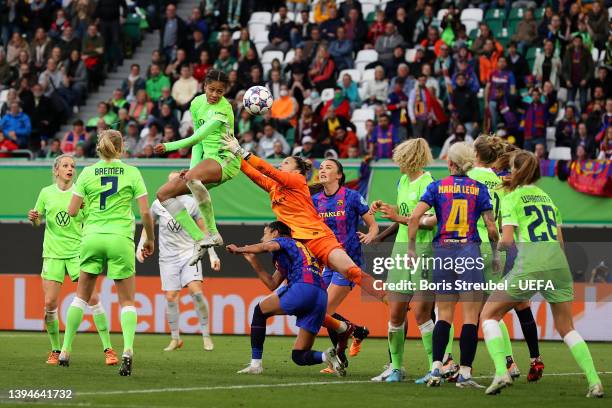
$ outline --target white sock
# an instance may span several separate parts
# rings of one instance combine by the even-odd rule
[[[172,339],[176,340],[180,340],[179,327],[179,307],[178,302],[167,301],[166,317],[170,327],[171,331],[171,335]]]
[[[55,322],[53,321],[58,320],[58,315],[57,317],[58,309],[56,308],[53,310],[49,310],[45,309],[45,322],[50,323]]]
[[[465,366],[460,366],[459,373],[461,375],[466,379],[471,378],[471,367]]]
[[[432,366],[432,370],[433,372],[436,368],[437,369],[441,371],[443,366],[441,361],[433,361]]]
[[[326,362],[327,360],[327,358],[326,353],[321,353],[322,355],[322,362]]]
[[[70,305],[81,309],[84,311],[86,311],[88,306],[87,302],[84,300],[76,296],[73,299],[73,300]]]
[[[200,322],[201,332],[203,336],[210,336],[209,325],[209,313],[207,305],[203,295],[200,291],[191,295],[195,306],[196,313],[198,316]]]
[[[101,303],[102,302],[99,302],[95,305],[90,306],[90,311],[91,309],[92,314],[96,315],[97,314],[104,314],[105,312],[105,311]]]
[[[251,361],[250,365],[253,367],[262,367],[262,359],[251,359]]]
[[[182,202],[175,198],[170,198],[160,203],[173,217],[175,216],[184,209],[186,209],[186,208]]]
[[[428,333],[433,332],[435,326],[434,322],[431,319],[426,322],[418,326],[419,330],[421,334],[425,334]]]

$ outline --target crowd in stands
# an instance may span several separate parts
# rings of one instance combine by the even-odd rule
[[[324,157],[357,158],[369,155],[377,159],[391,158],[393,147],[408,137],[425,137],[438,157],[444,158],[452,142],[471,141],[480,133],[494,133],[545,158],[582,160],[612,158],[612,39],[608,0],[494,0],[490,1],[448,0],[291,0],[285,1],[205,0],[187,16],[178,16],[174,2],[161,1],[144,3],[159,5],[159,45],[148,66],[133,65],[129,75],[108,101],[86,101],[98,104],[98,115],[75,124],[62,139],[45,144],[44,157],[71,151],[78,157],[95,156],[96,132],[109,126],[125,133],[128,157],[155,158],[154,144],[186,137],[194,132],[188,105],[201,91],[207,69],[223,70],[231,78],[226,95],[235,108],[235,133],[244,147],[266,158],[281,158],[293,154],[311,158]],[[94,78],[90,60],[119,61],[121,49],[108,50],[120,15],[100,14],[100,4],[113,3],[118,13],[126,4],[121,1],[55,1],[31,0],[21,19],[40,19],[39,28],[28,24],[2,36],[6,52],[0,54],[0,86],[10,90],[0,112],[0,149],[11,142],[20,147],[29,146],[48,128],[49,110],[36,108],[61,99],[71,107],[83,102]],[[270,112],[253,117],[242,108],[243,91],[254,85],[268,86],[275,99]],[[47,21],[30,11],[43,3],[49,8]],[[188,148],[160,156],[171,158],[189,158]],[[0,10],[7,4],[16,11],[23,0],[0,0]]]

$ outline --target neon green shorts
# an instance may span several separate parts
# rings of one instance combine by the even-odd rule
[[[91,274],[100,274],[105,267],[107,271],[107,277],[114,280],[119,280],[129,278],[135,274],[135,246],[133,240],[124,236],[112,234],[91,234],[83,237],[81,245],[80,265],[80,269]]]
[[[516,269],[511,270],[505,278],[507,282],[507,294],[511,296],[514,300],[521,301],[529,300],[534,295],[539,292],[548,303],[555,303],[568,302],[574,300],[573,287],[573,279],[569,268],[561,268],[543,271],[529,272],[520,272]]]
[[[493,262],[492,249],[490,243],[486,242],[481,244],[481,255],[483,259],[484,267],[484,277],[485,283],[489,282],[498,283],[503,280],[504,267],[506,262],[506,252],[499,252],[500,266],[500,271],[495,272],[493,268]],[[485,293],[491,294],[492,290],[486,290]]]
[[[50,258],[43,258],[43,265],[41,275],[42,279],[63,283],[66,272],[73,282],[78,280],[80,272],[80,261],[78,256],[66,259]]]
[[[403,263],[388,271],[387,281],[388,289],[391,292],[410,295],[422,290],[420,288],[423,283],[430,283],[432,278],[432,272],[429,267],[431,263],[427,261],[432,255],[432,250],[431,243],[416,243],[416,254],[419,259],[414,267],[405,268]],[[407,253],[408,243],[395,243],[391,256],[394,260],[398,254],[402,257]]]
[[[234,156],[231,152],[227,151],[222,151],[217,154],[205,154],[202,160],[210,159],[214,160],[219,163],[222,169],[222,176],[221,180],[217,183],[210,183],[206,184],[206,188],[212,188],[222,184],[230,180],[236,176],[240,171],[241,162],[241,158]]]

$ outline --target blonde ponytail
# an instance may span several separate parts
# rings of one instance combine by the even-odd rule
[[[458,170],[458,175],[464,175],[470,170],[474,167],[476,159],[475,153],[473,148],[464,142],[459,142],[454,144],[449,148],[448,155],[448,160],[456,166]]]
[[[121,157],[123,153],[123,138],[120,132],[115,130],[105,130],[100,133],[98,139],[97,150],[99,155],[101,159],[108,160],[117,159]]]

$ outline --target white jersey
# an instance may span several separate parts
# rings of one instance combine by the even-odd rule
[[[151,207],[151,211],[153,218],[159,223],[159,261],[162,262],[180,263],[192,256],[194,248],[194,241],[191,237],[160,203],[156,198]],[[190,195],[183,195],[176,198],[186,207],[187,211],[197,222],[201,217],[196,201]]]

